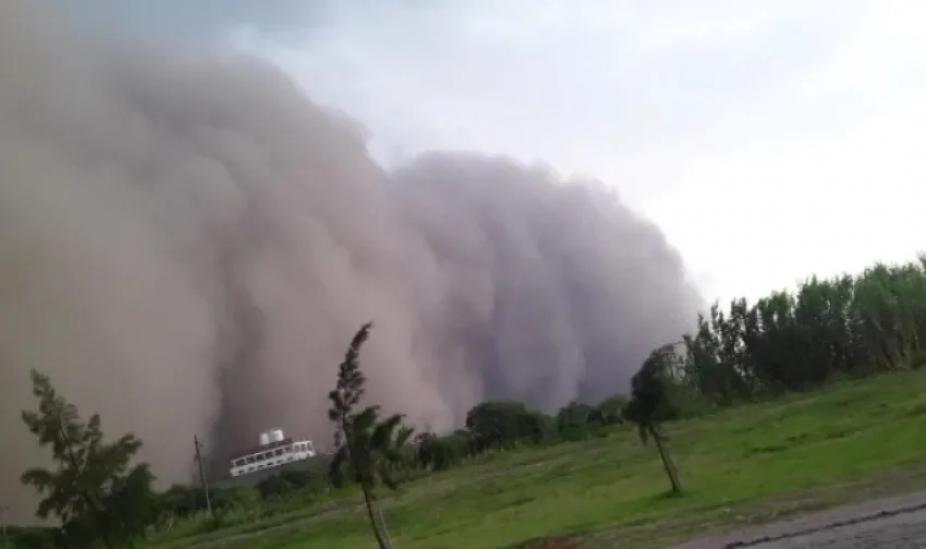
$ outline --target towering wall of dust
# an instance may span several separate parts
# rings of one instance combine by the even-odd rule
[[[698,300],[685,283],[681,263],[654,226],[637,217],[595,183],[563,182],[545,171],[498,159],[451,153],[427,155],[390,174],[371,162],[355,123],[314,105],[280,74],[256,61],[232,58],[182,59],[161,53],[103,46],[75,37],[53,17],[12,1],[0,4],[0,312],[0,496],[26,518],[31,497],[18,483],[19,473],[42,456],[19,419],[20,410],[33,406],[27,370],[42,369],[84,413],[101,412],[107,432],[135,431],[146,443],[142,453],[164,482],[189,478],[191,435],[210,433],[209,446],[216,457],[252,441],[259,430],[275,424],[323,442],[329,440],[325,399],[347,340],[368,318],[378,323],[364,357],[370,398],[405,414],[420,427],[445,428],[461,420],[469,406],[488,396],[522,398],[545,408],[623,388],[647,350],[681,332]]]
[[[577,397],[591,402],[624,387],[644,356],[655,346],[677,338],[696,304],[675,251],[669,248],[657,228],[630,212],[596,182],[571,181],[564,184],[541,168],[527,168],[502,159],[454,153],[429,154],[391,176],[391,190],[398,198],[404,213],[436,264],[423,278],[441,283],[435,301],[420,309],[433,316],[428,340],[438,345],[437,356],[457,359],[459,372],[475,373],[476,393],[481,396],[518,398],[549,410]]]

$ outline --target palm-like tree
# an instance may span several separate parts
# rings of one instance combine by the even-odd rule
[[[659,427],[662,422],[672,418],[677,412],[669,397],[666,387],[666,374],[671,370],[674,353],[672,345],[666,345],[652,352],[640,369],[633,377],[631,382],[632,386],[631,400],[623,410],[623,416],[637,425],[641,441],[645,444],[649,437],[653,440],[661,457],[664,468],[671,485],[672,493],[678,495],[682,490],[677,471],[666,444],[666,438]]]
[[[403,451],[414,430],[402,425],[402,414],[396,414],[379,421],[379,406],[369,406],[357,413],[353,411],[364,391],[365,378],[359,368],[359,350],[368,337],[373,324],[367,322],[355,335],[340,366],[337,387],[328,395],[333,404],[328,416],[337,426],[335,438],[337,449],[331,464],[329,474],[334,483],[339,484],[346,478],[358,483],[363,493],[366,507],[374,534],[381,549],[389,549],[391,545],[382,515],[377,506],[376,489],[381,483],[393,490],[398,487],[394,474],[403,462]]]

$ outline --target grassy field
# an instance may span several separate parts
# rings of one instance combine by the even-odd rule
[[[926,372],[906,372],[833,384],[824,390],[726,410],[667,426],[672,451],[681,473],[686,495],[670,498],[658,455],[652,446],[642,446],[633,429],[621,426],[594,440],[502,452],[454,470],[413,481],[383,503],[396,547],[461,548],[515,547],[545,538],[560,538],[562,547],[658,546],[693,535],[898,491],[926,488]],[[150,547],[201,546],[205,547],[344,548],[372,547],[372,539],[358,493],[347,490],[318,503],[296,505],[270,517],[248,520],[204,534],[186,536],[184,527],[156,536]]]

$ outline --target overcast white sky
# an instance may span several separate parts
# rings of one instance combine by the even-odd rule
[[[309,2],[180,2],[59,1],[99,29],[117,29],[180,47],[229,47],[268,59],[293,76],[315,101],[345,111],[367,127],[372,151],[387,167],[429,149],[465,149],[510,155],[527,162],[541,161],[560,173],[594,177],[617,189],[625,201],[655,221],[682,254],[695,282],[707,299],[757,295],[788,285],[814,272],[825,275],[857,270],[872,262],[908,260],[926,248],[926,141],[921,134],[926,126],[926,3],[918,1],[625,1]]]

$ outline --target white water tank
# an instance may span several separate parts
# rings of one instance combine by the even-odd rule
[[[282,429],[277,428],[270,431],[270,442],[282,442],[284,439],[284,434]]]
[[[260,433],[260,437],[259,438],[261,447],[269,444],[270,442],[270,432],[268,431],[269,432],[264,432]]]

